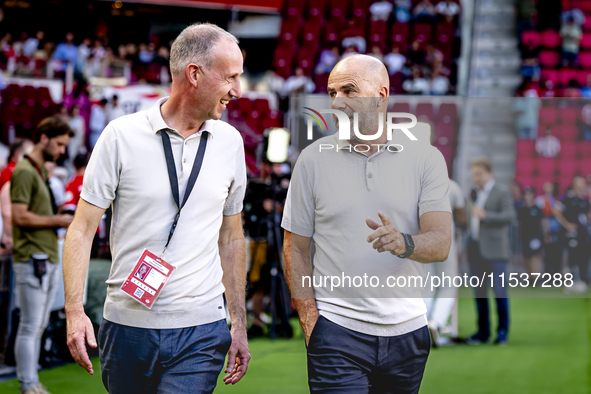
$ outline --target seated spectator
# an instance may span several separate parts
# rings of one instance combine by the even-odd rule
[[[154,58],[154,45],[155,44],[151,43],[148,45],[142,42],[139,46],[138,58],[141,63],[151,63]]]
[[[315,85],[311,78],[305,75],[303,70],[300,66],[295,69],[295,75],[289,77],[286,81],[284,85],[284,93],[287,95],[292,95],[302,93],[312,93],[315,89]]]
[[[539,80],[526,78],[522,84],[522,88],[520,90],[523,97],[540,97],[541,91],[540,85],[539,84]]]
[[[335,45],[330,48],[326,48],[322,50],[320,54],[318,63],[315,70],[316,74],[330,73],[338,61],[340,57],[338,47]]]
[[[540,50],[538,44],[537,46],[535,42],[529,41],[521,45],[521,58],[522,56],[521,72],[522,76],[528,78],[534,78],[540,75],[539,54]]]
[[[455,17],[460,14],[460,6],[456,2],[448,0],[443,0],[438,3],[435,8],[436,12],[440,16],[445,20],[451,23]]]
[[[422,76],[422,72],[420,67],[415,65],[412,69],[412,77],[403,82],[403,88],[408,94],[417,95],[427,95],[430,93],[430,89],[429,82]]]
[[[27,57],[32,57],[35,52],[43,41],[44,39],[44,31],[38,30],[35,36],[36,37],[30,37],[24,42],[23,47],[23,55]]]
[[[449,77],[442,75],[439,69],[435,69],[432,74],[431,89],[431,95],[445,95],[448,93],[450,85]]]
[[[424,62],[427,67],[431,69],[435,66],[436,63],[441,62],[442,62],[444,57],[443,52],[438,49],[433,45],[429,43],[426,47]]]
[[[415,21],[422,22],[426,22],[430,23],[435,22],[436,16],[436,10],[430,0],[421,0],[415,8],[413,12]]]
[[[354,45],[360,53],[366,53],[366,41],[364,37],[364,33],[362,29],[358,27],[354,20],[349,20],[349,26],[341,35],[343,39],[341,44],[343,48],[347,48]]]
[[[388,21],[389,17],[393,10],[393,5],[390,1],[386,1],[378,0],[373,3],[370,7],[369,10],[371,14],[371,19],[374,21]]]
[[[384,60],[388,70],[388,73],[391,75],[401,71],[406,61],[406,57],[400,53],[399,47],[393,46],[390,53],[386,54]]]
[[[561,147],[560,142],[557,137],[551,135],[551,130],[549,126],[547,126],[545,132],[545,136],[537,139],[535,147],[537,152],[539,156],[543,157],[552,158],[556,157],[560,151]]]
[[[546,98],[556,97],[556,93],[554,84],[552,80],[545,80],[541,82],[542,89],[540,93],[540,97],[548,97]]]
[[[359,54],[359,52],[356,47],[357,46],[352,45],[348,47],[347,47],[343,53],[341,57],[341,59],[347,58],[347,57]]]
[[[384,56],[381,49],[378,45],[374,45],[373,47],[372,45],[371,51],[368,55],[377,59],[381,62],[383,63],[384,61]]]
[[[256,91],[267,92],[273,92],[277,94],[281,94],[284,89],[285,79],[276,73],[274,69],[269,69],[265,74],[261,80],[256,84],[255,89]]]
[[[560,31],[560,34],[562,38],[562,59],[563,67],[576,67],[578,63],[579,46],[582,35],[581,29],[575,22],[574,18],[570,17],[566,25],[563,25]]]
[[[54,53],[53,58],[61,63],[60,70],[63,71],[66,69],[68,64],[75,64],[77,59],[77,55],[76,46],[74,43],[74,35],[72,32],[68,32],[65,37],[65,41],[57,45],[56,49]]]
[[[571,7],[566,8],[561,12],[560,17],[560,21],[563,25],[568,23],[569,19],[573,19],[576,25],[580,26],[584,25],[586,21],[586,17],[584,12],[579,8],[575,7],[573,8],[571,3]]]
[[[585,87],[584,85],[581,89],[581,97],[583,97],[587,98],[591,97],[591,74],[589,75],[587,75]]]
[[[407,23],[411,20],[411,16],[412,0],[395,0],[395,18],[398,23]]]
[[[406,54],[407,58],[411,61],[413,65],[424,65],[425,61],[425,52],[420,46],[420,41],[416,40],[412,42],[411,47],[407,52]]]
[[[536,139],[538,133],[539,117],[539,110],[541,106],[541,101],[537,98],[515,98],[513,101],[513,108],[515,115],[515,122],[517,129],[519,139]]]

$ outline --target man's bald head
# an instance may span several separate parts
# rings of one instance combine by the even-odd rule
[[[332,71],[329,77],[329,87],[332,82],[338,82],[344,80],[352,80],[360,90],[360,95],[365,97],[380,96],[379,90],[384,86],[389,91],[389,77],[386,68],[382,62],[373,57],[365,55],[353,55],[338,62]]]

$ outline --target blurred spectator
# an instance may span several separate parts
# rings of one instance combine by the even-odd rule
[[[90,148],[93,149],[97,141],[107,124],[106,106],[108,102],[106,99],[102,99],[99,103],[94,105],[91,110],[90,118],[89,123],[90,131],[89,140]]]
[[[358,50],[354,45],[350,45],[352,46],[347,47],[343,53],[341,57],[341,59],[344,59],[350,56],[356,55],[359,54]]]
[[[556,93],[554,84],[552,80],[546,79],[548,80],[544,80],[542,84],[542,88],[540,93],[540,97],[545,97],[547,98],[556,97]]]
[[[371,14],[371,19],[374,21],[388,21],[389,17],[393,10],[393,5],[391,1],[387,1],[377,0],[370,6],[369,10]]]
[[[57,167],[56,163],[48,161],[43,164],[47,171],[49,184],[53,195],[56,207],[60,210],[63,206],[65,202],[65,185],[61,178],[56,175],[55,171]]]
[[[576,98],[581,97],[581,90],[577,82],[572,80],[568,82],[568,86],[564,89],[563,93],[563,97],[565,97]]]
[[[591,97],[591,74],[587,75],[587,76],[585,85],[580,89],[581,94],[581,98],[582,97],[588,98]]]
[[[137,62],[138,60],[138,50],[137,46],[133,43],[131,43],[131,42],[127,44],[126,49],[126,60],[133,62]]]
[[[261,80],[256,84],[255,90],[265,92],[265,91],[272,92],[278,94],[282,94],[284,89],[285,79],[276,73],[274,69],[271,69],[266,72]]]
[[[372,45],[371,51],[368,55],[375,58],[381,62],[383,63],[384,61],[384,56],[381,49],[379,45],[374,45],[373,47]]]
[[[575,22],[574,18],[571,17],[567,19],[567,23],[561,27],[560,34],[562,38],[562,59],[563,67],[576,67],[578,63],[579,46],[582,35],[581,29]]]
[[[536,4],[537,0],[518,0],[516,4],[517,8],[517,24],[518,36],[520,36],[523,31],[530,30],[534,30],[536,26],[537,12],[537,6]]]
[[[114,95],[112,99],[111,105],[108,111],[108,121],[107,123],[117,118],[125,115],[125,113],[123,109],[119,103],[118,96]]]
[[[411,62],[414,65],[423,65],[425,61],[425,51],[421,48],[420,43],[418,40],[414,40],[411,45],[410,49],[407,51],[406,56]]]
[[[12,44],[12,47],[14,51],[16,57],[24,56],[23,55],[23,48],[24,44],[27,40],[29,38],[27,33],[25,31],[21,32],[20,39]]]
[[[65,123],[68,123],[70,119],[69,117],[68,110],[67,106],[65,104],[61,104],[58,106],[58,110],[56,115],[55,116],[57,117]]]
[[[435,69],[432,74],[431,89],[431,95],[445,95],[449,92],[450,82],[446,75],[442,75],[439,69]]]
[[[88,161],[88,154],[79,154],[73,159],[73,163],[75,170],[75,175],[72,179],[67,185],[66,189],[65,198],[64,211],[68,213],[73,213],[75,210],[79,201],[81,192],[82,190],[83,178]]]
[[[142,63],[149,63],[153,61],[154,57],[154,45],[155,44],[151,43],[148,45],[144,43],[139,44],[138,60]]]
[[[77,59],[77,55],[76,46],[74,43],[74,35],[72,32],[68,32],[65,37],[65,41],[57,45],[57,46],[53,55],[53,58],[61,63],[59,70],[64,71],[69,63],[75,64]]]
[[[523,258],[526,270],[529,274],[536,273],[542,274],[542,258],[541,254],[543,249],[543,241],[547,238],[548,233],[544,219],[544,215],[542,211],[535,203],[535,193],[533,189],[527,188],[524,191],[524,205],[517,209],[518,218],[521,237]]]
[[[6,88],[6,84],[4,78],[3,73],[4,72],[0,71],[0,91]]]
[[[398,23],[407,23],[411,20],[411,16],[412,0],[395,0],[395,4],[396,8],[395,11],[395,18]]]
[[[366,41],[364,37],[364,33],[362,29],[356,24],[354,20],[349,20],[349,26],[346,30],[342,32],[341,36],[343,39],[341,44],[343,48],[347,48],[351,46],[355,46],[360,53],[366,53]]]
[[[572,7],[572,2],[570,7],[564,8],[560,15],[560,22],[563,24],[568,24],[569,19],[573,19],[576,25],[581,26],[585,24],[586,18],[585,14],[580,8],[576,7]]]
[[[538,134],[538,128],[539,118],[538,114],[541,106],[541,101],[536,98],[515,98],[513,101],[513,106],[516,116],[516,124],[518,132],[518,139],[535,139]]]
[[[85,69],[87,61],[91,53],[90,45],[91,45],[91,38],[84,38],[80,45],[77,48],[76,68],[82,72]]]
[[[521,59],[522,57],[521,72],[522,76],[528,78],[535,78],[540,75],[539,56],[540,49],[538,45],[531,40],[521,45]]]
[[[413,11],[415,21],[422,22],[426,22],[431,23],[435,21],[436,15],[436,10],[430,0],[421,0],[416,6]]]
[[[305,75],[303,70],[300,66],[295,69],[295,75],[289,77],[286,81],[284,85],[284,93],[288,95],[303,93],[312,93],[315,89],[315,85],[311,78]]]
[[[587,290],[588,276],[588,263],[591,250],[589,243],[590,239],[587,229],[589,222],[589,215],[591,211],[590,204],[585,195],[587,188],[585,179],[577,175],[573,180],[572,187],[568,192],[564,200],[558,206],[556,213],[557,218],[564,228],[565,232],[566,245],[568,249],[568,260],[571,271],[576,267],[578,268],[578,281],[571,288],[572,291],[579,292],[583,292]]]
[[[400,50],[398,46],[393,46],[390,53],[386,54],[384,60],[387,66],[389,75],[392,75],[402,70],[403,67],[406,61],[406,57],[400,53]]]
[[[160,46],[154,59],[153,62],[162,66],[167,67],[169,66],[169,60],[170,52],[167,46]]]
[[[426,49],[424,57],[424,63],[428,68],[432,69],[435,65],[435,64],[440,63],[443,61],[443,52],[442,52],[433,45],[431,44],[426,45]]]
[[[316,74],[330,73],[339,60],[339,56],[340,57],[338,48],[336,45],[329,48],[323,49],[320,54],[318,63],[315,70]]]
[[[419,95],[427,95],[430,93],[430,89],[429,82],[422,76],[422,72],[419,66],[413,66],[412,71],[412,77],[403,82],[403,88],[408,94]]]
[[[444,0],[437,3],[435,8],[438,15],[439,15],[449,22],[453,21],[453,20],[460,12],[460,6],[456,2],[448,0]]]
[[[586,140],[591,140],[591,103],[586,103],[583,107],[581,111],[581,118],[583,125],[583,139]]]
[[[552,158],[556,157],[560,151],[561,147],[559,139],[551,134],[551,130],[549,126],[546,126],[545,132],[545,136],[537,139],[535,147],[537,152],[539,156],[543,157]]]
[[[23,47],[23,55],[27,57],[32,57],[34,53],[38,50],[40,45],[44,39],[44,31],[39,30],[34,37],[30,37],[24,42]]]
[[[545,254],[545,272],[552,274],[561,273],[561,269],[560,265],[561,261],[562,249],[563,249],[560,235],[562,228],[555,214],[557,208],[560,203],[556,197],[554,185],[550,182],[543,183],[543,190],[544,194],[536,197],[536,204],[543,212],[546,231],[544,240],[545,246],[544,250]]]
[[[78,153],[82,151],[87,151],[84,145],[84,141],[86,133],[85,122],[84,118],[80,114],[80,109],[81,109],[79,105],[73,105],[70,110],[70,119],[68,123],[74,134],[74,136],[70,138],[68,148],[68,157],[72,160]]]
[[[106,55],[106,50],[103,45],[102,41],[100,39],[96,39],[95,38],[94,43],[92,50],[92,54],[95,62],[98,62],[99,64]]]

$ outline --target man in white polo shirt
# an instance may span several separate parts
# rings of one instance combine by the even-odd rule
[[[111,249],[113,261],[109,279],[103,319],[98,338],[103,382],[109,393],[212,393],[229,350],[225,382],[235,384],[245,374],[250,356],[246,339],[245,286],[245,247],[240,215],[246,182],[243,142],[238,130],[219,120],[229,100],[241,96],[239,77],[242,72],[243,59],[235,37],[215,25],[197,24],[184,29],[172,45],[170,62],[173,84],[170,97],[161,99],[151,109],[116,119],[107,126],[99,139],[86,170],[80,202],[65,244],[64,259],[68,345],[75,360],[90,373],[94,371],[85,349],[85,339],[92,348],[97,346],[91,323],[83,311],[82,296],[92,239],[104,210],[112,205]],[[140,264],[152,264],[142,284],[134,275]],[[227,328],[223,297],[224,291],[232,323],[231,333]],[[145,291],[158,297],[152,303],[141,302]],[[131,282],[138,289],[130,294],[121,290]],[[163,276],[170,273],[165,263],[174,267],[167,282]],[[142,261],[145,249],[152,258]]]
[[[382,393],[417,393],[430,349],[430,341],[421,285],[403,285],[408,278],[424,276],[424,263],[446,260],[451,245],[451,216],[447,170],[443,155],[428,143],[412,141],[398,129],[388,141],[383,124],[383,134],[371,142],[357,136],[342,141],[337,134],[319,139],[303,150],[295,166],[287,198],[282,226],[285,230],[285,269],[306,338],[308,354],[308,379],[311,392]],[[353,113],[358,113],[358,131],[366,137],[378,133],[380,121],[385,122],[388,103],[389,83],[387,71],[380,61],[364,55],[355,55],[339,62],[331,73],[328,84],[332,108],[343,112],[353,121]],[[314,277],[313,287],[305,278]]]

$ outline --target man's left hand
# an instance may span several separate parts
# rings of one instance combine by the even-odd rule
[[[225,384],[236,384],[246,373],[249,361],[251,358],[248,346],[246,329],[236,329],[232,328],[231,332],[232,338],[232,343],[228,353],[228,358],[227,367],[225,372],[229,374],[223,378]]]
[[[482,208],[475,206],[473,206],[472,209],[472,214],[482,220],[486,219],[486,211]]]
[[[383,212],[378,212],[382,225],[379,224],[370,218],[366,218],[366,224],[375,231],[368,236],[367,241],[369,243],[373,242],[373,248],[380,252],[388,251],[392,254],[397,256],[406,252],[406,244],[404,238],[395,225]]]

